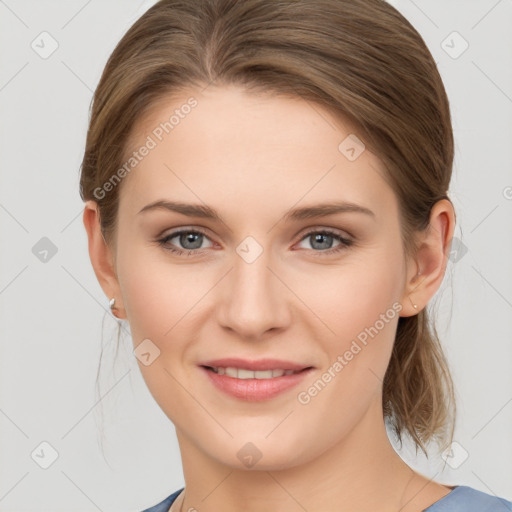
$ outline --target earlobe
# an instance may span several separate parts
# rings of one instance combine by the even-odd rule
[[[407,283],[404,291],[402,316],[406,317],[415,315],[425,307],[441,285],[445,273],[450,246],[453,235],[455,222],[455,216],[452,203],[447,199],[442,199],[432,207],[428,226],[423,232],[418,233],[419,239],[418,249],[412,263],[410,272],[407,278]]]
[[[106,242],[101,231],[98,205],[94,200],[86,201],[83,216],[83,221],[88,237],[88,247],[91,263],[99,283],[109,300],[116,298],[115,314],[111,307],[113,313],[117,318],[121,318],[121,309],[118,303],[121,299],[120,288],[115,270],[114,261],[111,248]]]

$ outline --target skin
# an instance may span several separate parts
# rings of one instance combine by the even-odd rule
[[[386,434],[381,405],[382,382],[390,357],[399,316],[415,315],[424,308],[442,283],[455,222],[451,202],[440,200],[432,209],[429,229],[419,234],[420,250],[407,260],[401,242],[397,197],[384,179],[382,163],[367,149],[351,162],[337,148],[353,130],[349,124],[333,117],[327,110],[298,98],[249,93],[235,86],[210,88],[192,89],[157,106],[135,126],[132,150],[141,146],[153,129],[193,94],[199,103],[137,166],[121,183],[118,225],[114,246],[107,246],[101,234],[95,201],[86,202],[83,218],[89,241],[89,253],[97,278],[108,298],[115,297],[118,317],[129,321],[135,347],[148,338],[161,352],[150,365],[138,364],[151,394],[176,427],[186,486],[172,510],[231,511],[386,511],[419,512],[451,491],[407,467],[392,447]],[[316,367],[305,382],[269,401],[251,402],[229,397],[216,389],[197,366],[203,360],[231,356],[253,359],[276,357]],[[321,377],[365,327],[372,326],[396,302],[403,308],[308,404],[300,404],[296,397]],[[283,219],[286,211],[293,208],[340,200],[350,201],[373,210],[374,216],[353,212],[293,221]],[[182,227],[202,230],[207,234],[193,256],[175,255],[154,241]],[[222,221],[189,216],[161,209],[138,213],[145,205],[160,199],[207,205],[219,212]],[[235,251],[247,236],[253,236],[264,252],[250,264]],[[334,237],[319,244],[308,233],[330,229],[355,242],[338,252],[325,253],[342,243]],[[263,455],[253,468],[246,467],[236,455],[250,441]],[[179,236],[166,243],[182,249],[195,247]]]

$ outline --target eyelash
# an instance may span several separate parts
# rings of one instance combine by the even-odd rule
[[[338,240],[340,244],[334,248],[317,251],[313,250],[313,252],[318,253],[318,256],[331,255],[347,249],[355,243],[351,240],[343,237],[336,232],[328,229],[323,229],[321,230],[312,230],[304,234],[300,241],[305,239],[313,234],[320,234],[329,235]],[[200,234],[207,238],[209,238],[206,234],[200,230],[192,229],[181,229],[173,232],[157,240],[157,243],[166,250],[177,255],[193,256],[198,254],[202,249],[184,250],[169,246],[167,241],[181,234],[186,233]]]

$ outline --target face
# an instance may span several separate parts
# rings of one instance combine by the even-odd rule
[[[397,198],[383,177],[383,167],[377,157],[349,136],[354,133],[350,125],[332,117],[327,110],[298,98],[247,93],[237,87],[209,87],[202,92],[193,89],[156,108],[137,125],[129,152],[151,147],[122,182],[115,253],[116,271],[124,310],[130,325],[135,348],[145,354],[138,363],[152,396],[175,425],[178,435],[205,456],[230,467],[248,467],[246,455],[260,456],[258,469],[285,468],[304,463],[340,443],[368,417],[381,418],[382,381],[390,357],[406,281]],[[258,370],[296,369],[294,374],[269,378],[270,373],[214,373],[207,365]],[[173,210],[171,203],[196,206]],[[162,128],[174,113],[172,128]],[[157,201],[170,207],[150,207]],[[231,357],[244,361],[220,361]]]

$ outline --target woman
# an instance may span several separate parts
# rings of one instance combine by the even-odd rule
[[[512,510],[512,503],[464,486],[444,486],[411,469],[392,448],[385,425],[424,451],[436,442],[442,450],[452,441],[454,410],[453,389],[446,361],[425,308],[442,283],[456,218],[448,193],[453,157],[453,139],[448,100],[434,61],[418,32],[393,8],[381,0],[350,0],[162,0],[146,12],[128,31],[109,58],[94,98],[80,182],[92,266],[117,318],[128,321],[140,369],[153,397],[176,427],[186,485],[147,511],[381,511]]]

